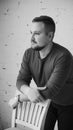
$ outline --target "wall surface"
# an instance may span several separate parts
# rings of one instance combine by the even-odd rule
[[[13,97],[16,89],[15,84],[16,86],[16,79],[20,66],[23,54],[26,48],[30,47],[30,38],[31,38],[30,34],[30,30],[31,20],[36,16],[43,15],[47,15],[51,16],[55,20],[57,28],[56,29],[55,38],[54,36],[54,41],[64,46],[69,49],[72,53],[73,55],[73,0],[0,0],[0,126],[1,124],[3,129],[9,127],[10,127],[11,117],[11,109],[8,105],[8,103],[9,99]],[[56,128],[55,128],[56,130],[58,129]]]

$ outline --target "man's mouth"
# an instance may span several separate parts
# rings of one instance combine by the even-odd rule
[[[37,42],[33,40],[32,39],[31,43],[36,44],[37,44]]]

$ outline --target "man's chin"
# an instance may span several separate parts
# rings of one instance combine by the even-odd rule
[[[31,46],[32,48],[33,49],[37,51],[41,51],[44,47],[45,46],[41,47],[35,46]]]

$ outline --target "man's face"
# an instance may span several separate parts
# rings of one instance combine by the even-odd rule
[[[33,22],[32,24],[31,33],[32,37],[31,35],[31,47],[36,50],[40,50],[44,48],[48,43],[49,41],[49,37],[47,33],[46,32],[45,26],[44,23],[40,22]]]

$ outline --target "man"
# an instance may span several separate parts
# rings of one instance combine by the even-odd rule
[[[44,130],[53,130],[56,120],[58,120],[58,130],[73,130],[73,58],[71,53],[65,48],[53,42],[54,35],[55,31],[55,23],[53,19],[51,17],[47,16],[39,16],[41,17],[37,17],[32,20],[32,26],[31,35],[32,33],[31,42],[31,48],[27,49],[24,54],[21,66],[18,77],[17,76],[17,81],[16,85],[19,90],[25,95],[26,94],[28,99],[34,102],[37,101],[42,101],[48,99],[49,99],[50,105],[49,107]],[[36,92],[35,90],[30,88],[29,86],[32,78],[33,78],[37,86],[38,90]]]

